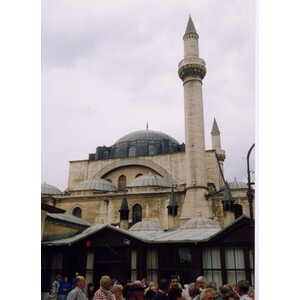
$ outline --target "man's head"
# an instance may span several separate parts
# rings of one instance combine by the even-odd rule
[[[138,284],[133,284],[130,288],[130,294],[132,298],[137,299],[144,299],[144,293],[145,289],[142,285]]]
[[[172,275],[170,278],[170,284],[171,288],[174,287],[178,288],[179,286],[180,288],[180,283],[179,279],[177,275]]]
[[[77,276],[76,279],[77,287],[81,289],[85,288],[85,286],[86,282],[84,277],[82,276]]]
[[[168,291],[170,287],[170,285],[169,280],[168,280],[164,278],[162,279],[158,282],[158,289],[162,290],[164,292],[168,292]]]
[[[249,281],[245,280],[240,280],[237,284],[237,292],[239,295],[243,295],[248,293],[250,285]]]
[[[110,290],[112,286],[112,281],[110,277],[106,275],[105,275],[101,277],[100,281],[100,285],[103,289],[108,290]]]

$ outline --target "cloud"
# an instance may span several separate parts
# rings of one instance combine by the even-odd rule
[[[203,89],[206,148],[210,149],[210,134],[213,118],[216,117],[221,133],[222,145],[227,154],[225,170],[229,180],[235,178],[245,178],[244,162],[241,158],[246,155],[255,138],[255,36],[254,1],[220,1],[216,0],[190,1],[173,1],[171,6],[169,2],[143,1],[113,1],[109,2],[66,0],[42,2],[42,180],[54,185],[63,190],[67,187],[68,160],[85,159],[100,145],[110,145],[127,133],[145,128],[147,120],[151,129],[161,131],[171,135],[180,142],[184,142],[184,119],[182,83],[177,74],[178,64],[183,57],[183,37],[189,14],[191,14],[199,36],[200,55],[207,63],[207,74],[203,82]]]

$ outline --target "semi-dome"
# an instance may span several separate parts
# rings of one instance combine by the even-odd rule
[[[178,141],[172,137],[162,132],[150,130],[140,130],[128,134],[116,141],[115,145],[122,143],[134,142],[139,141],[158,141],[169,140],[172,144],[179,145]]]
[[[247,183],[235,180],[237,179],[235,178],[233,182],[229,182],[228,184],[230,189],[232,190],[233,189],[247,189],[248,187]]]
[[[111,182],[102,178],[98,177],[93,177],[93,178],[86,180],[78,184],[73,190],[74,191],[92,190],[107,191],[114,191],[118,190],[113,186]]]
[[[45,181],[42,185],[41,183],[41,193],[44,194],[51,195],[55,195],[62,194],[62,192],[56,187],[52,185],[48,184]]]
[[[221,228],[219,225],[212,220],[201,216],[199,216],[191,219],[184,224],[179,228],[184,229],[191,229],[208,228]]]
[[[162,231],[163,229],[163,228],[158,222],[149,220],[143,220],[145,221],[141,221],[133,225],[129,230],[130,231],[142,231],[140,232],[147,231]]]
[[[140,176],[133,180],[128,186],[129,187],[144,187],[148,186],[163,187],[172,187],[172,185],[164,178],[158,175],[157,175],[150,173],[149,174]]]

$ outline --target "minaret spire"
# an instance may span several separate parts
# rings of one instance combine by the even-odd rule
[[[220,165],[222,172],[223,174],[224,172],[224,166],[223,168],[225,158],[226,158],[225,152],[221,147],[221,138],[220,131],[217,124],[215,117],[213,123],[213,124],[211,132],[211,136],[212,148],[213,149],[216,151],[216,155]],[[219,183],[221,187],[223,180],[222,182],[221,176],[219,182]]]
[[[192,20],[191,15],[189,15],[189,18],[187,26],[185,33],[186,34],[190,33],[194,33],[197,34],[195,27]]]

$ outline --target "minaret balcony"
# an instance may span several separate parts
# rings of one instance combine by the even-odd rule
[[[189,57],[191,58],[186,58],[181,61],[178,66],[178,71],[179,77],[184,81],[187,76],[198,76],[202,79],[205,77],[206,73],[206,65],[204,60],[198,57]]]

